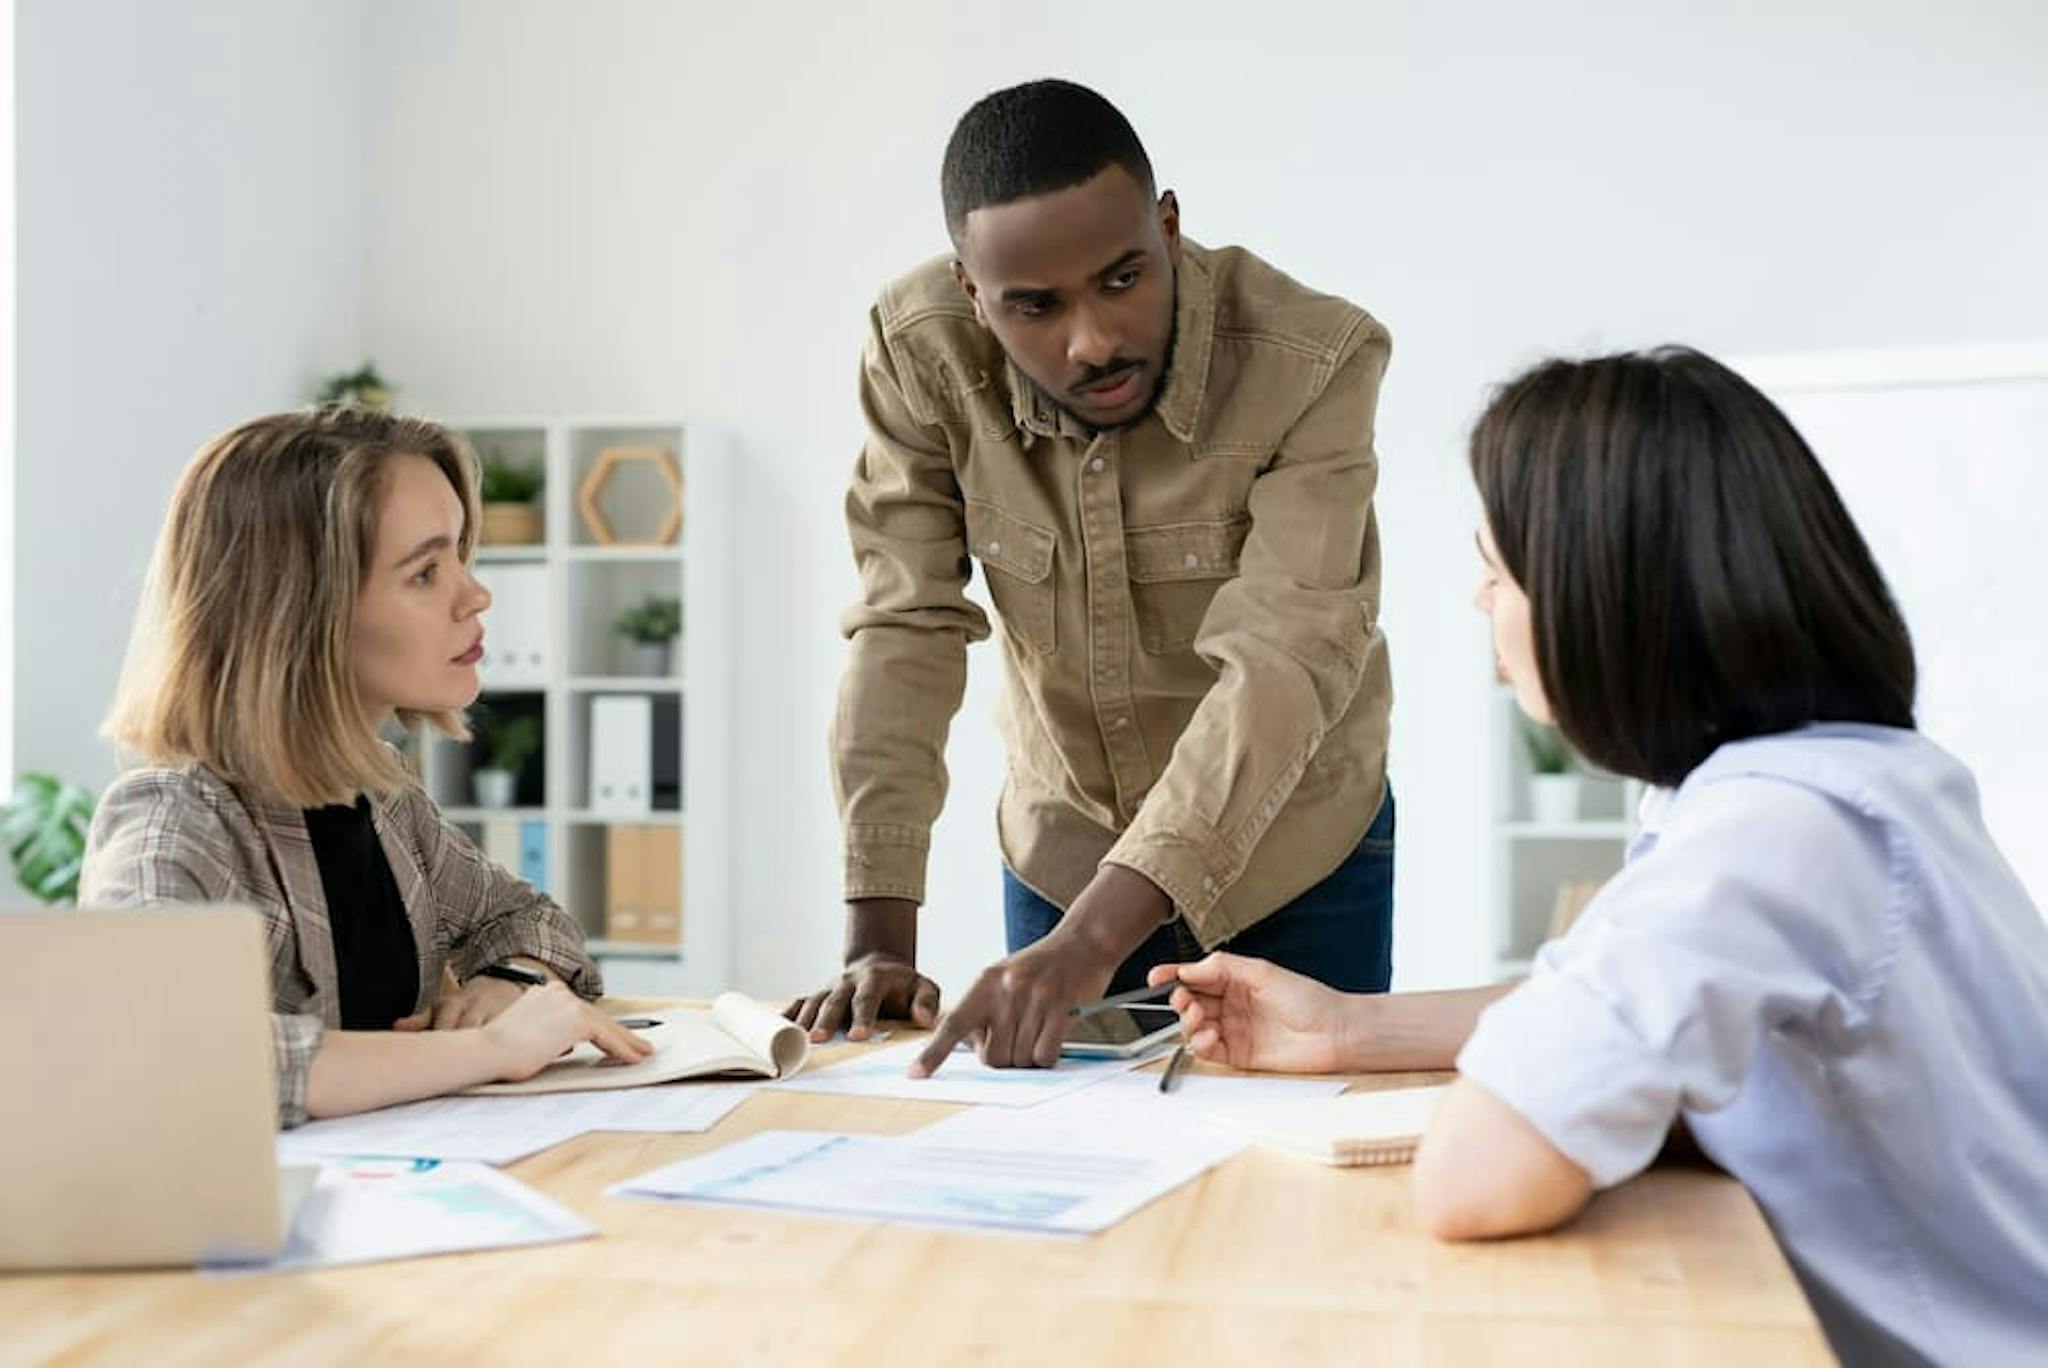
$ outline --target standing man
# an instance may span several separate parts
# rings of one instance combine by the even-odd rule
[[[977,561],[1003,628],[1008,776],[998,811],[1009,955],[984,971],[935,1034],[914,1072],[929,1073],[965,1038],[995,1067],[1054,1064],[1071,1006],[1142,982],[1147,968],[1227,945],[1353,991],[1385,991],[1390,977],[1394,804],[1384,775],[1391,685],[1380,630],[1373,423],[1389,335],[1358,306],[1308,290],[1240,248],[1205,249],[1182,237],[1175,194],[1157,192],[1149,160],[1127,120],[1099,94],[1063,81],[1039,81],[990,94],[965,113],[946,147],[941,186],[953,250],[884,288],[871,314],[860,392],[869,431],[846,501],[862,594],[843,622],[851,643],[831,751],[843,829],[848,927],[842,975],[789,1010],[818,1040],[844,1024],[861,1040],[880,1014],[936,1022],[940,990],[914,966],[929,836],[945,796],[944,741],[964,691],[966,644],[989,635],[988,617],[962,592]]]

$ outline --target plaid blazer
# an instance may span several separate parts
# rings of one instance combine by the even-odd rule
[[[194,762],[181,767],[133,769],[116,780],[99,802],[84,858],[78,898],[86,907],[225,902],[250,907],[263,919],[271,967],[272,1026],[280,1123],[288,1128],[305,1120],[306,1079],[324,1032],[340,1025],[339,989],[329,913],[317,861],[300,809],[235,788]],[[603,989],[578,925],[557,903],[487,858],[421,791],[412,787],[371,801],[373,823],[408,914],[418,955],[419,1011],[437,999],[445,964],[461,980],[487,965],[518,954],[546,962],[581,996],[595,999]]]

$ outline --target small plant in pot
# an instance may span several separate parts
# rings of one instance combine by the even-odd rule
[[[635,671],[639,675],[662,676],[670,674],[672,666],[672,644],[682,629],[682,607],[680,597],[670,595],[650,594],[620,612],[613,622],[614,630],[628,639],[633,646]]]
[[[1524,719],[1521,724],[1522,739],[1530,767],[1530,806],[1533,819],[1545,823],[1565,823],[1577,820],[1580,814],[1581,776],[1574,768],[1574,756],[1568,744],[1556,728]]]
[[[544,473],[539,462],[517,460],[494,451],[480,456],[480,499],[483,509],[478,541],[491,545],[532,545],[543,540],[542,508],[538,500],[544,485]]]
[[[472,782],[476,804],[481,807],[502,808],[513,806],[520,771],[539,748],[541,735],[539,718],[528,715],[493,722],[481,730],[486,764],[472,772]]]
[[[378,372],[374,362],[366,361],[355,370],[335,374],[323,382],[316,396],[316,402],[325,405],[335,404],[352,406],[381,412],[390,410],[391,388]]]

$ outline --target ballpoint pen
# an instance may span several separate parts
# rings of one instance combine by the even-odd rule
[[[1162,1093],[1170,1092],[1177,1080],[1178,1072],[1188,1053],[1187,1043],[1183,1040],[1176,1047],[1161,1076],[1158,1090]]]
[[[1116,1008],[1163,998],[1179,985],[1177,980],[1169,980],[1161,983],[1112,995],[1098,1001],[1080,1004],[1069,1009],[1069,1016],[1085,1017]]]

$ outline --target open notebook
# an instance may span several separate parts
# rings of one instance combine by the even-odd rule
[[[1447,1087],[1439,1086],[1351,1093],[1216,1118],[1260,1143],[1339,1166],[1403,1163],[1410,1160]]]
[[[485,1084],[467,1090],[470,1094],[511,1095],[634,1087],[723,1074],[743,1074],[775,1079],[787,1078],[801,1070],[809,1052],[808,1034],[774,1010],[736,992],[719,995],[710,1009],[666,1008],[638,1015],[657,1023],[634,1031],[655,1045],[652,1056],[631,1065],[609,1062],[593,1044],[581,1044],[535,1076],[522,1082]]]

